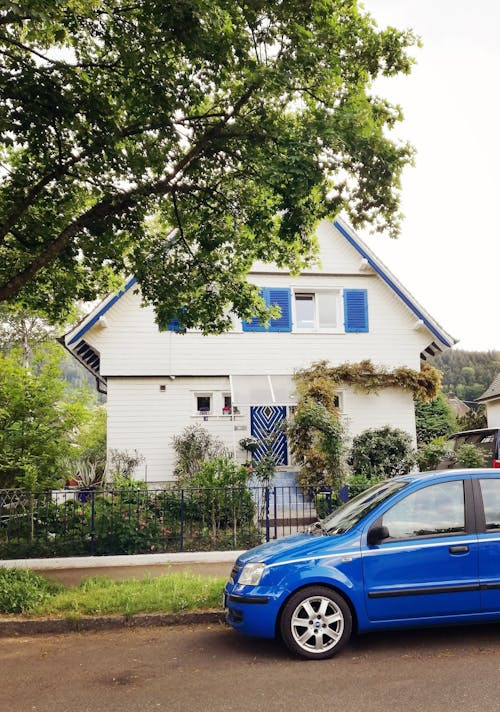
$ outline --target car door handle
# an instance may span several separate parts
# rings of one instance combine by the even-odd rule
[[[465,545],[458,545],[454,546],[450,546],[448,551],[452,554],[461,554],[468,553],[469,551],[469,546]]]

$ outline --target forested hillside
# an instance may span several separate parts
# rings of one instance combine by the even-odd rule
[[[459,398],[467,402],[473,401],[483,393],[490,384],[495,376],[500,370],[500,352],[490,351],[481,352],[477,351],[451,350],[447,351],[433,360],[433,365],[443,373],[443,392],[455,394]]]

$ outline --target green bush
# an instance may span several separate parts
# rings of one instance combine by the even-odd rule
[[[174,471],[180,486],[191,486],[191,480],[197,473],[203,463],[207,461],[221,456],[226,457],[228,453],[224,444],[205,429],[198,425],[185,427],[181,434],[172,438],[173,447],[176,454],[176,463]]]
[[[433,400],[424,402],[420,399],[415,399],[416,432],[417,436],[417,444],[423,445],[439,437],[445,437],[449,435],[457,429],[456,417],[445,395],[441,391]]]
[[[420,471],[435,470],[445,455],[447,450],[446,441],[446,437],[441,437],[439,438],[435,438],[418,449],[417,454],[417,461]]]
[[[28,570],[0,568],[0,613],[26,613],[37,605],[44,602],[52,595],[60,590],[62,586],[50,582],[41,576]]]
[[[469,468],[480,468],[485,466],[485,460],[484,453],[477,447],[471,444],[463,444],[456,452],[456,463],[462,467]]]
[[[408,473],[416,465],[416,456],[409,434],[399,429],[386,426],[381,428],[367,430],[354,438],[349,458],[349,463],[352,467],[353,471],[370,479],[376,478],[391,477]]]

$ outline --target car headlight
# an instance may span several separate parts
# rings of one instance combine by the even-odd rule
[[[248,563],[243,567],[242,571],[238,580],[238,584],[247,585],[258,585],[260,581],[265,568],[265,563]]]

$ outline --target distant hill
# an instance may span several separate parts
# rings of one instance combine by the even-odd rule
[[[433,359],[432,364],[443,373],[442,389],[446,393],[454,394],[469,405],[484,392],[500,369],[500,352],[492,351],[486,351],[482,352],[476,351],[456,350],[452,349]]]

